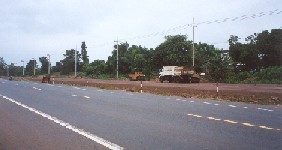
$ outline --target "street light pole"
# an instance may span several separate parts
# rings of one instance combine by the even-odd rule
[[[75,56],[75,79],[77,75],[77,47],[76,45]]]
[[[6,65],[7,71],[7,77],[9,77],[9,67],[10,66]]]
[[[194,66],[194,26],[195,28],[194,21],[194,16],[193,19],[193,68]]]
[[[35,60],[36,59],[32,58],[33,60],[33,64],[34,62],[33,67],[33,74],[35,77]]]
[[[48,74],[50,74],[50,64],[51,66],[50,59],[50,54],[47,54],[48,58],[49,56],[48,61]]]
[[[118,80],[118,42],[119,42],[117,37],[117,41],[113,41],[116,42],[117,42],[117,71],[116,76]]]
[[[23,61],[23,77],[24,75],[24,60],[21,60],[22,63]]]

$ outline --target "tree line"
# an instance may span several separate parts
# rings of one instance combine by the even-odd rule
[[[136,45],[129,45],[129,43],[119,43],[118,47],[119,67],[118,71],[121,77],[127,77],[129,73],[133,73],[136,71],[141,71],[145,74],[147,78],[158,76],[158,70],[164,66],[185,66],[189,67],[197,72],[205,72],[207,79],[225,82],[239,76],[244,72],[249,78],[251,73],[261,72],[266,69],[276,67],[279,75],[279,68],[281,68],[282,38],[282,29],[272,29],[271,32],[267,31],[267,30],[260,33],[256,33],[245,38],[245,43],[238,42],[241,38],[235,35],[231,35],[229,39],[229,50],[217,49],[212,45],[205,43],[194,43],[195,51],[194,56],[195,64],[193,67],[193,52],[192,47],[193,41],[189,40],[186,35],[170,35],[164,37],[164,41],[155,48],[148,48]],[[52,72],[60,72],[61,75],[68,75],[74,71],[75,61],[75,55],[77,59],[77,67],[78,75],[84,77],[90,77],[94,78],[105,77],[114,78],[116,73],[117,65],[117,45],[114,45],[112,53],[106,61],[102,60],[94,60],[93,62],[89,62],[86,43],[82,42],[80,51],[72,49],[66,51],[63,59],[56,63],[56,65],[52,67]],[[47,57],[40,57],[38,61],[42,64],[40,69],[36,69],[37,64],[36,60],[30,60],[25,67],[26,75],[33,75],[33,70],[36,70],[36,74],[47,74],[49,61]],[[22,75],[22,67],[18,67],[11,64],[10,67],[10,75]],[[5,62],[2,57],[0,60],[0,74],[5,75]]]

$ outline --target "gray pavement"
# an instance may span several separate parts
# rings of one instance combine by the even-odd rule
[[[163,149],[173,150],[192,149],[282,149],[282,106],[268,106],[210,100],[204,100],[189,98],[161,96],[144,93],[134,93],[122,91],[106,90],[89,87],[76,87],[57,84],[53,85],[22,81],[11,81],[0,79],[0,149],[109,149],[149,149],[147,150]]]

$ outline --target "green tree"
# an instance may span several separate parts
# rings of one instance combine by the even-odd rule
[[[56,62],[56,65],[52,67],[52,70],[55,72],[60,72],[61,70],[61,62]]]
[[[93,60],[95,61],[89,64],[84,64],[82,68],[83,72],[85,72],[87,76],[91,76],[91,77],[103,74],[105,73],[105,68],[106,64],[104,60]]]
[[[128,43],[123,43],[118,45],[118,52],[119,62],[118,60],[119,72],[121,74],[126,74],[131,71],[128,70],[130,70],[129,67],[128,68],[130,62],[128,60],[126,56],[127,50],[129,46]],[[109,74],[115,74],[117,67],[117,45],[114,45],[114,49],[116,49],[112,51],[112,56],[109,56],[107,61],[106,64],[106,72]]]
[[[87,56],[87,49],[86,51],[87,47],[85,43],[85,41],[83,41],[81,47],[81,55],[83,63],[84,64],[88,64],[89,62],[89,58],[88,57],[90,56]]]
[[[62,62],[62,68],[61,73],[64,74],[69,74],[70,72],[74,72],[75,70],[75,50],[77,54],[77,71],[81,70],[80,69],[80,60],[81,54],[78,53],[80,52],[73,49],[70,50],[66,50],[66,54],[64,54],[65,59],[64,59],[60,62]]]
[[[12,76],[21,76],[22,74],[22,67],[20,66],[15,66],[14,62],[13,64],[12,62],[10,66],[9,64],[9,75]]]
[[[228,73],[229,67],[230,59],[225,57],[221,57],[220,52],[218,52],[216,56],[210,59],[208,66],[209,73],[207,75],[209,79],[216,82],[220,82],[226,79]]]
[[[261,64],[264,68],[268,67],[281,66],[282,56],[282,29],[272,29],[270,34],[268,31],[264,31],[261,33],[257,34],[256,41],[257,48],[259,51],[259,55],[261,60]]]
[[[41,74],[47,74],[48,72],[48,68],[49,62],[47,58],[48,57],[40,57],[39,60],[41,64]]]
[[[177,35],[173,36],[165,36],[165,41],[158,46],[156,48],[153,57],[153,64],[155,64],[154,68],[160,68],[163,66],[174,66],[172,65],[180,66],[184,66],[182,65],[188,66],[192,66],[192,51],[191,49],[192,41],[187,41],[187,37],[184,35]]]
[[[282,29],[272,29],[270,34],[268,31],[264,31],[261,33],[256,33],[245,38],[246,44],[239,43],[238,41],[238,37],[232,35],[229,40],[229,47],[230,55],[234,63],[234,67],[239,67],[238,64],[241,64],[242,68],[240,68],[240,70],[245,71],[250,71],[259,70],[262,68],[272,67],[277,66],[281,66],[282,43]]]
[[[6,70],[6,66],[5,68],[6,64],[3,58],[4,57],[0,57],[0,76],[6,75],[5,74]]]
[[[29,61],[26,66],[26,74],[31,75],[33,75],[34,71],[36,68],[36,63],[37,65],[36,60],[29,60]]]

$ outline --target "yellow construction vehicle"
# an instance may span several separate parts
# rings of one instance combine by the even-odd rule
[[[133,74],[129,74],[129,80],[132,81],[144,81],[145,79],[145,75],[141,72],[136,72]]]

